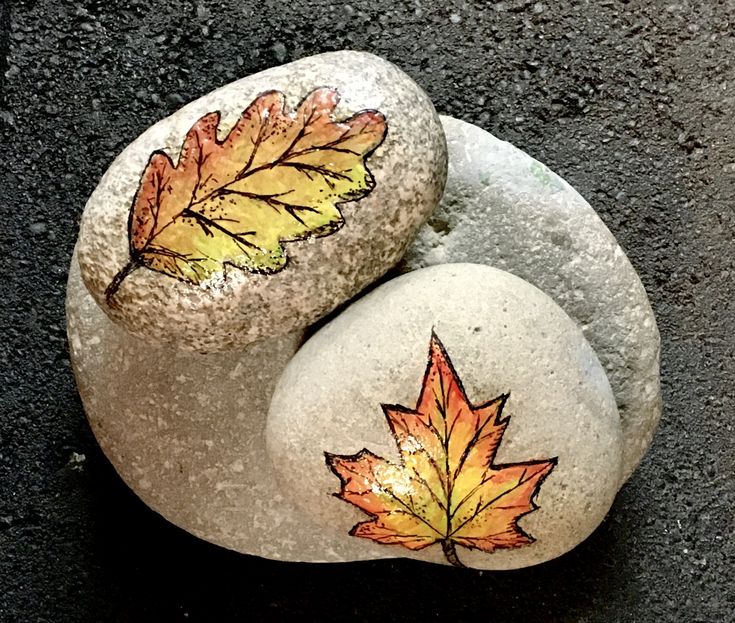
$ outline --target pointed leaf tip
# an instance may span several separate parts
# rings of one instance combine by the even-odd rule
[[[397,405],[381,405],[402,458],[397,465],[365,450],[354,456],[333,455],[332,470],[341,478],[340,498],[364,511],[372,518],[354,526],[349,534],[385,544],[401,545],[415,551],[441,541],[447,559],[453,564],[460,564],[455,544],[488,552],[527,545],[535,541],[517,524],[521,518],[536,509],[535,498],[542,483],[557,463],[557,458],[520,463],[497,465],[493,460],[507,427],[508,418],[501,419],[501,414],[510,393],[505,393],[477,407],[470,403],[461,386],[461,381],[439,337],[432,331],[428,363],[416,411]]]

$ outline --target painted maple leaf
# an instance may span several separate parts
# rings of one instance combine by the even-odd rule
[[[338,204],[359,199],[371,192],[376,183],[365,162],[384,139],[387,129],[385,116],[376,110],[364,110],[340,121],[332,117],[340,95],[332,88],[320,88],[311,92],[292,113],[286,110],[284,93],[274,91],[263,93],[248,106],[224,139],[217,138],[221,113],[212,111],[198,120],[187,133],[176,165],[165,151],[154,151],[145,169],[130,211],[128,227],[130,259],[108,286],[105,294],[109,303],[128,275],[142,266],[188,283],[199,284],[228,265],[256,273],[272,273],[283,269],[288,261],[282,243],[328,236],[345,224]]]
[[[509,395],[505,394],[478,406],[470,403],[448,355],[438,337],[433,333],[430,346],[429,359],[417,405],[414,410],[395,405],[382,406],[400,453],[399,464],[386,460],[365,449],[354,455],[344,456],[325,453],[327,464],[340,479],[342,488],[335,496],[365,511],[372,518],[354,526],[349,534],[385,544],[396,544],[416,551],[440,542],[447,560],[456,566],[463,566],[457,554],[456,545],[488,552],[527,545],[535,541],[517,524],[520,518],[538,508],[534,500],[542,483],[557,463],[557,458],[506,464],[493,464],[509,419],[500,417]]]

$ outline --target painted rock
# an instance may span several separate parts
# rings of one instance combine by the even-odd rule
[[[439,119],[428,97],[408,76],[388,62],[363,52],[334,52],[304,59],[242,79],[208,94],[150,128],[124,150],[107,171],[86,205],[80,229],[78,255],[84,283],[110,319],[137,336],[189,350],[208,352],[235,348],[268,336],[281,335],[307,326],[378,278],[401,258],[414,234],[440,201],[446,175],[446,145]]]
[[[270,406],[266,431],[267,448],[284,496],[290,496],[324,533],[332,533],[331,547],[346,559],[402,556],[485,569],[510,569],[537,564],[565,553],[586,538],[603,521],[620,483],[622,442],[619,416],[605,371],[576,323],[544,293],[519,278],[487,266],[452,263],[416,271],[387,282],[350,307],[314,335],[291,360],[277,384]]]
[[[642,283],[618,243],[588,203],[568,184],[549,169],[520,150],[473,125],[448,117],[442,117],[449,148],[449,171],[445,195],[440,206],[410,248],[403,264],[404,271],[447,262],[467,262],[488,264],[513,273],[532,283],[552,297],[581,327],[606,370],[617,401],[623,429],[623,480],[628,478],[644,456],[660,419],[661,401],[659,378],[659,336],[655,319]]]

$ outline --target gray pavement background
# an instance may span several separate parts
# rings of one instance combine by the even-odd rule
[[[0,378],[0,622],[322,621],[414,621],[735,622],[735,359],[735,210],[735,1],[612,1],[506,2],[403,0],[285,2],[238,0],[0,1],[0,246],[4,279],[0,280]],[[441,112],[473,122],[518,145],[565,177],[591,202],[627,251],[649,292],[663,337],[664,417],[650,455],[620,494],[607,521],[580,547],[558,560],[536,568],[500,574],[458,571],[399,560],[331,566],[277,563],[234,554],[191,538],[147,509],[119,480],[93,441],[76,394],[65,344],[63,300],[67,268],[84,202],[115,155],[140,132],[181,105],[231,80],[305,55],[344,48],[372,51],[398,64],[425,88]]]

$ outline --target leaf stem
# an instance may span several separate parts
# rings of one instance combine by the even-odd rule
[[[444,554],[447,559],[453,566],[461,568],[466,568],[466,566],[459,558],[457,554],[455,545],[454,541],[450,539],[442,540],[442,549]]]
[[[105,290],[105,297],[108,304],[111,304],[111,300],[116,294],[125,278],[128,276],[141,265],[140,262],[139,257],[131,257],[126,265],[118,272]]]

